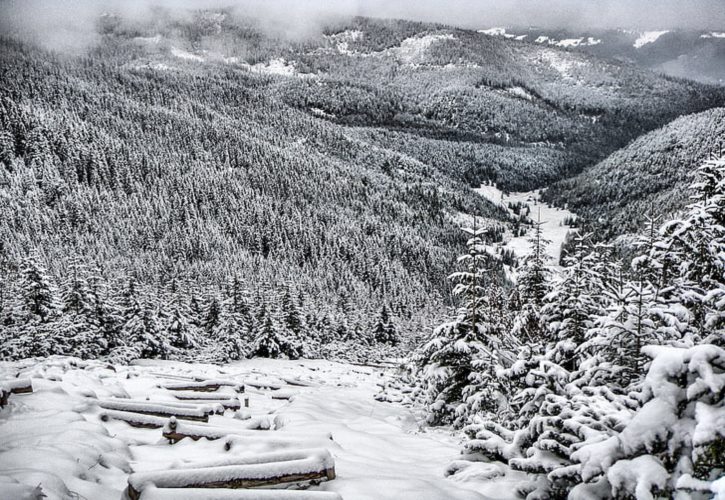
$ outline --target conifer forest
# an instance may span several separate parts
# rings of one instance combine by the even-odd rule
[[[719,0],[638,0],[424,1],[162,0],[0,0],[0,500],[294,500],[725,499],[725,10]]]

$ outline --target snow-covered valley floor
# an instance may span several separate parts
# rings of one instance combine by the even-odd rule
[[[519,203],[530,208],[529,219],[535,222],[539,220],[542,224],[542,234],[545,239],[550,241],[547,250],[552,259],[554,265],[558,264],[562,246],[570,229],[566,222],[576,219],[576,215],[567,210],[552,206],[540,201],[540,195],[538,191],[522,192],[514,192],[506,195],[495,186],[482,185],[476,192],[494,203],[502,206],[510,211],[508,204],[515,204]],[[530,245],[527,240],[529,234],[520,236],[507,235],[503,243],[504,248],[512,250],[516,256],[521,257],[527,255],[530,251]]]
[[[400,404],[375,401],[374,396],[391,376],[393,371],[317,360],[296,361],[256,359],[220,366],[148,361],[130,366],[115,366],[56,356],[45,360],[0,363],[0,380],[23,378],[32,380],[33,394],[11,394],[6,407],[0,409],[0,499],[36,498],[30,493],[38,486],[49,499],[121,499],[130,473],[188,467],[194,462],[248,456],[286,449],[285,439],[297,440],[306,447],[327,448],[335,461],[336,479],[311,486],[310,490],[338,492],[345,500],[388,499],[435,500],[454,499],[513,498],[509,484],[482,479],[459,482],[444,478],[445,467],[460,454],[460,441],[446,430],[423,429],[411,410]],[[101,419],[102,414],[114,415],[98,405],[114,404],[180,404],[174,392],[160,385],[192,383],[198,379],[245,383],[245,393],[236,393],[234,387],[224,386],[198,397],[236,398],[242,408],[210,416],[207,426],[222,426],[247,437],[236,439],[184,439],[173,445],[162,437],[162,428],[138,428],[112,418]],[[270,430],[247,430],[270,425]],[[249,396],[249,408],[244,408],[244,398]]]

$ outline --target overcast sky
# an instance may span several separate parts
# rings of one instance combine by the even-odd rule
[[[0,0],[0,32],[26,35],[37,39],[49,46],[62,49],[64,45],[82,47],[92,45],[98,36],[95,29],[98,16],[105,11],[120,12],[123,16],[143,18],[150,7],[159,5],[169,8],[209,8],[234,6],[242,12],[250,13],[260,18],[265,24],[290,33],[302,34],[316,31],[331,17],[357,15],[438,22],[476,29],[497,26],[535,26],[551,28],[589,29],[598,28],[624,28],[638,30],[651,30],[681,28],[705,29],[725,32],[725,0],[114,0]]]

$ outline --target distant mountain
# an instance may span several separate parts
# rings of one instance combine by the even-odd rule
[[[725,32],[672,30],[650,31],[642,32],[627,30],[594,30],[578,32],[570,30],[554,30],[534,28],[499,28],[480,30],[485,34],[551,46],[557,46],[587,53],[600,57],[628,61],[672,76],[692,79],[706,83],[725,84]]]
[[[601,162],[585,170],[577,176],[556,183],[547,189],[543,196],[545,200],[568,208],[590,222],[598,237],[606,239],[642,228],[647,215],[665,217],[683,208],[688,202],[686,189],[693,181],[692,172],[712,154],[718,154],[725,149],[725,108],[717,108],[700,113],[684,116],[661,128],[639,138],[626,147],[614,153]]]

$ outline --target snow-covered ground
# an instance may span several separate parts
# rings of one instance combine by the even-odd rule
[[[0,500],[29,499],[38,487],[51,499],[121,499],[130,473],[185,467],[194,462],[235,458],[279,450],[285,439],[298,440],[306,447],[327,448],[334,458],[337,478],[309,489],[338,492],[345,500],[388,499],[434,500],[461,499],[512,498],[507,482],[472,478],[464,482],[444,478],[445,468],[460,454],[460,441],[445,430],[423,430],[415,416],[404,405],[375,401],[374,396],[393,373],[389,370],[316,360],[291,361],[253,359],[220,367],[148,360],[133,366],[115,366],[57,356],[42,361],[0,363],[0,380],[18,377],[32,379],[33,394],[11,394],[8,406],[0,410]],[[101,419],[103,401],[113,399],[113,406],[132,400],[165,405],[181,404],[171,391],[158,386],[176,382],[188,382],[194,378],[247,382],[246,394],[237,394],[232,387],[221,387],[217,392],[227,398],[250,397],[249,409],[228,410],[222,415],[210,415],[208,424],[244,434],[246,438],[226,449],[226,439],[193,441],[187,438],[173,445],[163,438],[161,428],[135,428],[122,421]],[[273,430],[246,430],[255,425],[271,425]],[[258,389],[253,386],[282,386],[277,390]],[[206,398],[218,393],[203,393]],[[290,400],[273,398],[292,396]]]
[[[541,220],[544,238],[551,241],[547,248],[548,252],[552,259],[552,264],[558,264],[562,246],[570,229],[564,222],[568,219],[574,219],[575,215],[570,211],[551,206],[539,201],[539,191],[523,192],[514,192],[506,195],[496,187],[483,185],[476,191],[487,199],[508,209],[508,204],[520,202],[531,207],[529,218],[534,221]],[[521,236],[506,235],[503,244],[504,248],[512,250],[516,256],[521,257],[527,255],[531,249],[527,239],[529,234]]]
[[[435,44],[448,40],[453,40],[456,38],[451,34],[426,34],[426,35],[407,38],[401,42],[400,46],[387,50],[406,64],[415,64],[425,61],[425,56],[429,48]]]
[[[669,32],[666,30],[664,31],[650,31],[642,32],[634,43],[633,46],[636,48],[640,48],[648,44],[653,43],[663,35]]]

